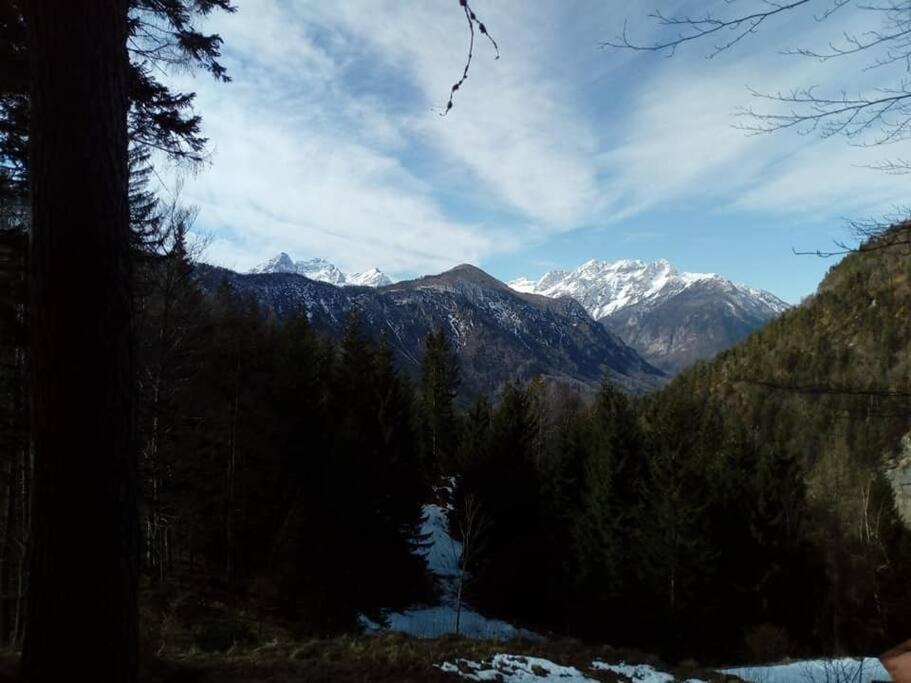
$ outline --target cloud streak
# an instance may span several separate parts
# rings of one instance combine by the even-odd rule
[[[564,2],[476,2],[476,8],[499,42],[503,58],[496,62],[484,42],[477,44],[472,70],[449,117],[437,116],[464,64],[468,31],[455,3],[448,0],[408,3],[391,0],[340,0],[336,1],[238,0],[239,13],[212,20],[225,40],[225,58],[235,82],[224,86],[179,75],[174,78],[199,93],[199,106],[214,146],[213,165],[187,183],[185,197],[200,206],[200,227],[215,236],[207,258],[243,270],[283,249],[299,257],[324,256],[350,272],[377,266],[398,276],[439,270],[467,260],[480,263],[582,228],[617,225],[616,240],[631,239],[623,221],[680,205],[702,204],[716,211],[793,220],[885,211],[903,197],[902,183],[862,168],[880,153],[847,146],[843,140],[820,141],[799,136],[750,137],[733,127],[732,110],[748,101],[746,85],[773,90],[811,82],[837,82],[836,68],[780,56],[764,36],[712,61],[697,51],[669,59],[599,50],[595,46],[620,26],[628,4],[581,0],[570,9]],[[775,34],[782,45],[799,37],[787,29]]]

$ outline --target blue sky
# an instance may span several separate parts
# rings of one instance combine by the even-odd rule
[[[173,75],[176,84],[196,90],[212,152],[209,165],[183,180],[181,199],[200,208],[196,228],[211,238],[203,259],[243,271],[283,250],[298,259],[322,256],[349,272],[377,266],[396,278],[437,272],[462,262],[476,263],[501,279],[536,277],[553,268],[572,268],[589,259],[665,258],[683,270],[718,272],[795,302],[812,291],[832,261],[793,255],[791,249],[824,249],[849,236],[844,219],[890,215],[905,199],[907,179],[865,169],[885,152],[805,135],[749,136],[736,128],[735,109],[751,104],[748,87],[772,92],[810,84],[832,90],[857,88],[864,58],[825,63],[779,54],[783,48],[820,45],[869,19],[850,10],[819,24],[810,12],[770,24],[765,32],[714,59],[706,59],[710,44],[680,51],[672,58],[599,48],[629,20],[629,30],[645,40],[656,33],[647,11],[730,11],[731,3],[603,0],[473,0],[473,6],[500,44],[501,60],[483,42],[477,45],[471,73],[447,118],[438,113],[464,64],[468,33],[456,0],[333,0],[236,0],[237,14],[213,17],[204,27],[224,37],[224,60],[234,81],[220,85],[203,76]],[[867,81],[891,77],[885,70],[862,74]],[[911,156],[893,147],[890,157]]]

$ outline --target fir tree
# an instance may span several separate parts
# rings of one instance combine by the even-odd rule
[[[476,578],[475,591],[485,603],[505,615],[533,617],[534,605],[526,598],[542,587],[538,558],[544,543],[540,521],[541,505],[539,476],[536,469],[534,444],[537,428],[531,398],[525,390],[511,385],[506,388],[491,421],[488,449],[483,459],[473,459],[461,476],[461,484],[465,492],[471,492],[490,518],[483,537],[484,552],[478,554],[472,572]]]
[[[459,385],[458,361],[442,328],[427,334],[421,365],[420,413],[425,461],[428,472],[437,472],[451,468],[457,447],[458,426],[455,408],[455,400]]]

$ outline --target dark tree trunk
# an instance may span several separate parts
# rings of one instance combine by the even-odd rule
[[[22,664],[27,681],[54,682],[86,677],[93,681],[128,682],[136,679],[138,652],[137,604],[138,528],[133,433],[134,364],[132,330],[132,275],[129,228],[127,140],[127,0],[31,0],[25,3],[31,52],[31,151],[30,174],[33,225],[30,258],[32,421],[35,461],[34,513],[26,628]]]

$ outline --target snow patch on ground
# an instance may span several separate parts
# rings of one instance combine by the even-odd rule
[[[592,663],[592,669],[599,671],[608,671],[626,677],[632,683],[671,683],[677,679],[669,673],[659,671],[650,665],[642,664],[635,665],[622,662],[618,664],[612,664],[597,660]],[[703,682],[692,679],[686,683],[701,683]]]
[[[444,662],[437,666],[444,672],[456,674],[465,679],[473,681],[502,681],[502,683],[598,683],[595,679],[584,676],[582,672],[573,667],[556,664],[547,659],[506,654],[497,654],[491,660],[480,663],[465,659],[459,659],[452,662]]]
[[[362,617],[361,623],[367,631],[389,630],[404,633],[415,637],[432,639],[455,633],[455,608],[448,606],[441,606],[418,607],[400,612],[389,612],[384,614],[387,623],[383,626]],[[516,627],[504,621],[486,617],[463,605],[460,617],[459,634],[471,639],[504,641],[519,637],[533,639],[541,637],[530,631]]]
[[[424,557],[430,572],[443,579],[457,579],[459,574],[459,562],[462,551],[462,544],[451,537],[448,527],[448,510],[440,505],[430,504],[423,507],[424,519],[421,529],[422,536],[426,536],[428,545],[426,553]],[[442,588],[447,593],[450,588],[454,588],[449,581],[444,581]]]
[[[447,510],[444,506],[433,504],[424,505],[424,519],[420,533],[428,540],[424,555],[429,571],[437,577],[441,592],[439,605],[419,606],[400,612],[388,612],[383,614],[385,624],[379,624],[364,617],[360,619],[362,626],[369,631],[388,629],[421,638],[435,638],[456,632],[456,622],[458,599],[459,564],[463,546],[449,535]],[[463,602],[459,618],[459,634],[474,639],[508,640],[521,637],[535,639],[541,637],[528,630],[516,627],[504,621],[485,617]],[[446,487],[440,487],[442,492],[451,494],[452,482]]]
[[[878,681],[891,681],[892,679],[879,660],[874,658],[864,658],[858,659],[845,658],[829,660],[809,660],[777,665],[733,668],[721,670],[721,673],[734,675],[750,683],[872,683]]]
[[[505,683],[524,683],[533,681],[539,683],[597,683],[597,680],[589,677],[575,667],[558,664],[546,659],[506,654],[497,654],[489,660],[475,662],[464,658],[441,663],[438,667],[442,671],[455,674],[465,679],[475,681],[501,681]],[[593,671],[610,672],[631,683],[672,683],[677,680],[673,675],[660,671],[649,665],[635,665],[622,662],[614,664],[596,660],[590,665]],[[691,679],[685,683],[703,683],[701,680]]]

